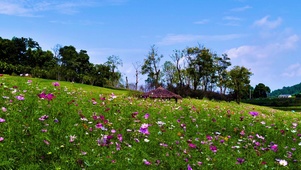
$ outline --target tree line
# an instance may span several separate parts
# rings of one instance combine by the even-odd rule
[[[117,65],[123,64],[118,59],[118,57],[113,55],[108,57],[108,61],[102,64],[94,64],[89,62],[89,56],[86,50],[80,50],[79,53],[74,46],[67,46],[55,45],[51,51],[43,51],[39,44],[31,38],[18,37],[14,37],[11,39],[4,39],[0,37],[0,73],[17,75],[26,73],[34,77],[50,79],[70,81],[87,84],[98,86],[118,86],[122,74],[116,70]]]
[[[175,92],[183,96],[198,97],[200,96],[224,99],[231,97],[235,98],[238,103],[240,102],[241,98],[248,96],[250,87],[250,76],[252,75],[251,71],[243,66],[235,66],[229,70],[231,64],[230,59],[227,54],[223,54],[220,56],[208,48],[202,46],[188,47],[183,50],[174,50],[171,56],[172,61],[167,61],[160,67],[160,62],[164,55],[158,55],[158,50],[153,44],[148,54],[141,67],[141,73],[147,75],[146,83],[151,87],[164,86],[170,90]]]
[[[251,87],[250,82],[251,71],[243,66],[235,66],[230,69],[231,64],[230,59],[225,53],[220,56],[208,48],[199,45],[194,47],[188,47],[182,50],[174,50],[172,55],[170,55],[171,61],[167,61],[160,65],[163,55],[159,55],[157,47],[153,45],[145,58],[142,64],[138,62],[133,65],[136,71],[136,81],[134,86],[130,86],[127,79],[125,85],[122,83],[122,75],[118,69],[118,66],[122,66],[122,60],[117,56],[113,55],[108,57],[106,62],[102,64],[94,64],[89,62],[89,56],[86,50],[77,50],[73,45],[67,46],[56,45],[52,50],[43,51],[39,44],[31,38],[17,37],[10,39],[4,39],[0,37],[0,72],[6,74],[23,74],[28,73],[35,77],[50,79],[70,81],[98,86],[106,86],[132,88],[138,90],[138,75],[147,75],[145,82],[146,86],[150,89],[162,86],[183,96],[198,97],[218,96],[217,98],[231,94],[232,97],[239,103],[241,99],[249,96]]]

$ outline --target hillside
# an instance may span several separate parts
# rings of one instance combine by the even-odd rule
[[[50,80],[8,76],[0,77],[0,138],[0,169],[156,169],[301,169],[301,155],[299,151],[301,143],[300,124],[301,117],[300,112],[287,112],[250,104],[220,101],[185,98],[177,103],[172,100],[153,100],[134,97],[125,91],[103,88],[68,82],[54,82]]]
[[[272,91],[273,92],[269,95],[272,97],[275,97],[281,94],[290,94],[292,95],[301,93],[301,83],[297,84],[292,86],[286,87],[281,88],[283,89],[279,89]]]

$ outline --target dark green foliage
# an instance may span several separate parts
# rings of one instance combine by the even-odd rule
[[[56,45],[53,50],[54,54],[50,51],[43,51],[39,44],[31,38],[27,38],[21,37],[22,38],[13,37],[11,40],[7,39],[2,39],[0,36],[0,74],[8,74],[13,75],[28,74],[33,77],[37,77],[41,78],[71,81],[93,85],[101,86],[118,84],[122,74],[113,70],[117,70],[117,65],[120,65],[120,61],[113,57],[107,59],[114,65],[106,64],[102,64],[94,65],[89,62],[89,56],[86,50],[81,50],[77,52],[76,48],[72,46],[64,46]]]
[[[252,74],[247,68],[238,66],[235,66],[234,68],[230,70],[229,74],[231,81],[230,87],[231,86],[233,90],[234,88],[234,93],[236,97],[236,102],[239,104],[244,94],[248,93],[250,87],[249,82],[250,84],[250,77]]]
[[[273,92],[269,95],[275,97],[276,97],[282,94],[289,94],[293,95],[300,94],[301,92],[301,83],[297,84],[292,86],[286,87],[281,88],[283,89],[279,89],[272,91]]]
[[[255,86],[255,88],[253,92],[253,97],[256,98],[266,98],[268,94],[269,92],[270,94],[270,89],[269,87],[264,85],[263,83],[259,83],[259,84]]]

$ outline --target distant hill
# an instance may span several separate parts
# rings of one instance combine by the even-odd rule
[[[301,93],[301,83],[288,87],[283,87],[282,89],[278,89],[271,92],[270,95],[271,97],[275,97],[281,94],[288,94],[293,95]]]

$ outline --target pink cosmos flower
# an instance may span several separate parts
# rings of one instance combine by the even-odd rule
[[[121,145],[117,142],[115,142],[116,145],[116,149],[117,151],[121,149]]]
[[[277,152],[278,150],[278,145],[276,144],[272,144],[270,148],[272,151]]]
[[[254,117],[258,116],[258,112],[252,111],[248,113],[250,114],[250,115]]]
[[[56,97],[51,93],[47,94],[45,92],[41,92],[43,93],[38,94],[38,97],[42,99],[48,99],[46,100],[50,101],[54,98]]]
[[[143,159],[144,164],[147,165],[151,165],[151,162],[150,162],[145,159]]]
[[[189,147],[192,148],[196,148],[196,145],[192,143],[189,143]]]
[[[56,86],[60,86],[59,82],[53,82],[53,84],[52,82],[53,86],[58,87]]]
[[[149,125],[144,123],[144,124],[141,125],[139,132],[147,135],[150,134],[148,130]]]
[[[100,129],[104,126],[100,123],[97,123],[95,126],[96,128]]]
[[[206,137],[208,141],[211,141],[212,139],[213,138],[209,135],[206,136]]]
[[[45,129],[40,130],[44,133],[45,133],[49,130]]]
[[[3,112],[6,112],[8,110],[4,107],[1,108]]]
[[[245,160],[242,158],[237,158],[237,160],[236,164],[242,164]]]
[[[77,138],[75,137],[77,136],[73,135],[68,136],[70,137],[69,141],[70,143],[75,142],[73,141]]]
[[[49,116],[48,115],[44,115],[40,117],[39,120],[42,121],[46,121],[44,120],[48,119]]]
[[[6,122],[5,121],[5,119],[1,118],[0,119],[0,123]]]
[[[149,114],[147,112],[144,116],[145,119],[148,119],[149,118]]]
[[[20,95],[15,97],[17,98],[17,99],[21,101],[25,99],[24,96]]]
[[[117,96],[113,93],[112,92],[110,97],[113,99],[117,98]]]
[[[51,144],[48,142],[50,141],[45,140],[44,139],[44,143],[47,145]]]
[[[217,147],[213,145],[210,145],[210,150],[215,153],[217,152]]]
[[[123,138],[122,139],[122,134],[118,134],[117,137],[120,142],[122,142]]]

